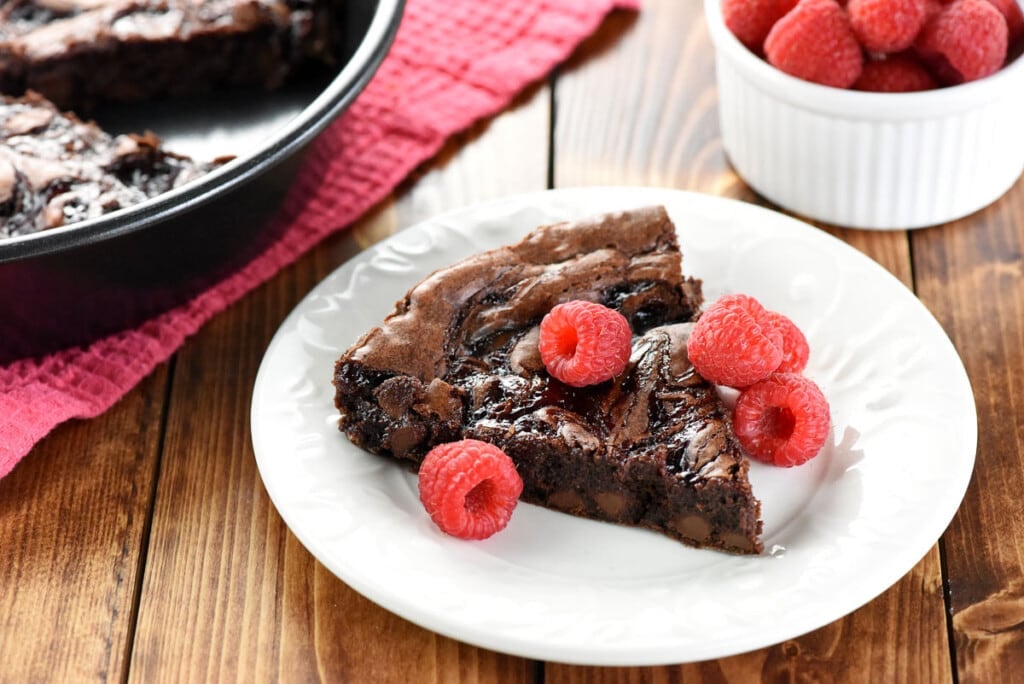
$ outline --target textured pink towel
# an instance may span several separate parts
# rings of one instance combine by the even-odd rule
[[[612,8],[636,8],[639,0],[409,0],[395,44],[371,83],[341,118],[316,140],[279,219],[290,225],[281,239],[240,271],[184,305],[131,330],[98,341],[85,348],[68,349],[39,360],[19,361],[0,368],[0,478],[7,474],[50,430],[67,419],[94,417],[107,409],[182,345],[203,323],[290,263],[329,234],[350,225],[384,197],[419,164],[434,155],[448,137],[507,106],[516,94],[545,75],[597,27]]]

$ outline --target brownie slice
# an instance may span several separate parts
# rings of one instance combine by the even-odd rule
[[[742,553],[760,553],[760,507],[747,478],[749,464],[733,434],[730,417],[713,386],[695,373],[686,356],[685,339],[701,305],[700,281],[683,277],[675,229],[663,207],[653,207],[538,228],[518,244],[478,254],[432,274],[409,291],[380,326],[369,331],[336,362],[334,376],[340,428],[357,446],[416,466],[435,444],[472,437],[499,445],[514,460],[524,483],[523,500],[575,515],[656,530],[691,545]],[[611,381],[585,388],[570,387],[547,375],[537,349],[540,320],[556,303],[574,299],[594,300],[623,312],[634,330],[633,355],[625,371]]]
[[[158,139],[152,134],[111,136],[92,123],[83,122],[72,114],[61,112],[52,104],[35,93],[21,98],[0,96],[0,238],[27,234],[96,217],[142,201],[188,182],[215,167],[217,163],[201,163],[162,150]]]
[[[277,86],[296,69],[310,62],[335,63],[340,40],[339,11],[341,0],[8,0],[0,4],[0,92],[17,95],[31,89],[42,93],[62,108],[75,108],[103,100],[135,100],[159,95],[204,92],[223,85]]]

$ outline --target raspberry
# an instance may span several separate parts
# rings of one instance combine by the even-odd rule
[[[865,49],[872,52],[889,53],[901,51],[911,46],[923,24],[926,13],[926,0],[849,0],[847,10],[851,27],[855,35]]]
[[[735,432],[741,444],[750,456],[764,462],[785,467],[800,465],[818,454],[824,445],[830,426],[830,412],[827,400],[814,382],[800,375],[789,373],[779,373],[741,391],[737,399],[733,419]]]
[[[760,53],[765,39],[773,25],[796,5],[796,0],[722,0],[722,12],[725,25],[747,48],[756,53]]]
[[[766,324],[778,331],[781,337],[782,360],[774,372],[783,373],[800,373],[805,369],[809,359],[809,345],[803,333],[792,320],[780,313],[772,311],[766,311],[765,316],[759,319],[762,325]]]
[[[997,8],[986,0],[955,0],[952,4],[945,6],[925,23],[914,44],[915,50],[941,81],[948,85],[953,85],[982,78],[995,72],[1003,65],[1007,52],[1008,30],[1006,20]]]
[[[937,88],[938,84],[924,66],[911,57],[902,55],[895,55],[879,61],[871,61],[865,64],[861,76],[853,86],[856,90],[879,92],[910,92],[928,90]]]
[[[1016,0],[987,0],[992,4],[1002,13],[1006,21],[1008,28],[1008,45],[1014,45],[1024,34],[1024,13],[1021,9]]]
[[[765,55],[769,63],[784,72],[796,77],[824,85],[848,89],[857,79],[861,72],[863,60],[862,50],[851,28],[844,10],[833,0],[800,0],[796,7],[773,25],[764,43]]]
[[[622,372],[630,358],[632,333],[628,322],[622,314],[599,304],[580,300],[573,300],[555,306],[543,319],[540,326],[539,351],[543,362],[550,375],[571,386],[581,387],[607,381]]]
[[[498,447],[482,441],[468,439],[435,446],[426,456],[419,468],[419,485],[420,499],[434,523],[444,532],[463,539],[484,539],[503,529],[507,524],[522,492],[523,484],[512,460]]]
[[[706,309],[694,325],[687,342],[687,354],[696,371],[711,383],[741,388],[762,380],[777,369],[783,358],[782,335],[773,325],[763,320],[767,312],[757,300],[743,293],[722,296]]]

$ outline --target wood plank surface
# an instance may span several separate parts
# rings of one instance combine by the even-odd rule
[[[567,65],[560,70],[555,89],[554,187],[585,185],[642,185],[671,187],[748,198],[752,194],[731,174],[719,141],[713,55],[699,1],[649,0],[640,14],[615,14],[579,48]]]
[[[560,73],[555,90],[556,113],[554,156],[556,185],[605,184],[652,184],[705,192],[771,205],[755,195],[733,172],[722,149],[718,125],[713,55],[700,3],[669,0],[648,0],[638,18],[622,17],[607,23]],[[939,550],[936,545],[907,576],[876,600],[842,620],[776,646],[722,660],[673,667],[609,669],[547,665],[546,683],[665,681],[751,682],[756,681],[943,682],[951,679]],[[878,261],[910,287],[912,283],[909,246],[906,232],[874,232],[834,229],[828,231]]]
[[[0,682],[72,681],[77,682],[120,680],[125,675],[135,617],[134,609],[157,467],[167,369],[164,365],[102,416],[86,421],[73,421],[60,426],[0,482],[0,576]]]
[[[977,401],[979,436],[974,475],[961,508],[944,536],[959,682],[1018,682],[1024,672],[1024,511],[1020,494],[1024,489],[1024,262],[1024,181],[1019,180],[1007,196],[983,211],[951,227],[918,231],[913,234],[914,271],[919,295],[951,337],[964,362]]]
[[[461,644],[411,624],[368,601],[339,581],[307,552],[284,525],[261,485],[250,443],[248,418],[252,387],[260,359],[280,322],[315,283],[348,257],[403,226],[466,203],[513,192],[543,189],[547,178],[547,142],[549,126],[549,90],[539,86],[495,122],[480,125],[450,145],[391,200],[381,205],[347,234],[329,241],[209,324],[179,353],[173,380],[162,466],[130,674],[133,681],[237,681],[532,682],[535,663]]]

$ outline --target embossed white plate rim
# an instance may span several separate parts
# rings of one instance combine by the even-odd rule
[[[469,643],[529,658],[595,665],[654,665],[718,658],[777,643],[823,626],[862,606],[904,576],[934,543],[954,515],[971,477],[977,440],[975,406],[967,375],[952,344],[930,313],[897,279],[853,248],[814,227],[781,214],[733,200],[663,188],[588,187],[520,195],[468,207],[413,226],[358,255],[318,285],[286,319],[269,346],[255,382],[251,416],[254,453],[267,491],[288,527],[321,563],[358,592],[413,623]],[[539,223],[648,204],[664,204],[677,225],[687,273],[703,279],[708,299],[729,291],[745,291],[792,317],[807,333],[813,352],[807,375],[819,382],[833,406],[833,430],[823,455],[796,470],[754,465],[750,476],[764,506],[766,554],[745,558],[687,548],[652,533],[581,520],[522,503],[505,531],[483,542],[461,542],[433,528],[416,499],[415,477],[390,462],[355,449],[337,430],[330,377],[334,359],[364,331],[384,318],[398,297],[428,272],[479,250],[510,243]]]

